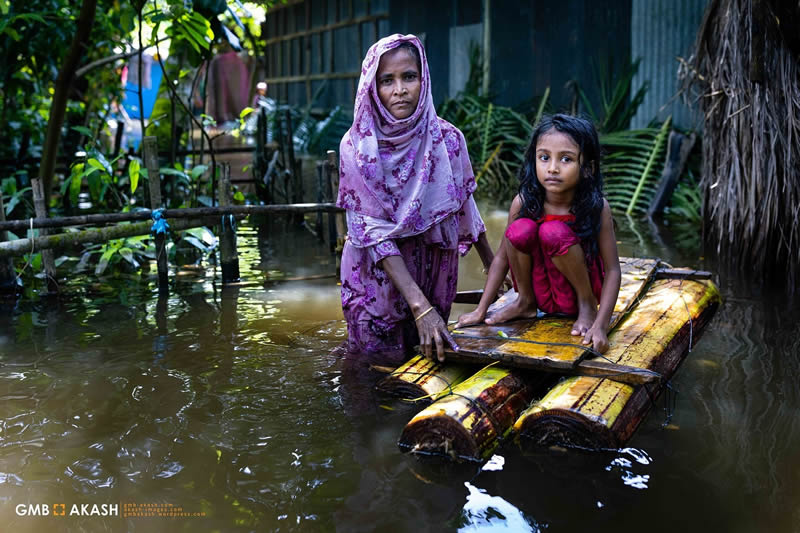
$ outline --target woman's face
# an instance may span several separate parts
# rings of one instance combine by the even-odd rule
[[[379,98],[384,107],[397,119],[404,119],[413,114],[417,107],[419,101],[421,86],[420,74],[416,60],[411,53],[403,49],[395,49],[384,53],[381,57],[378,68],[376,81]]]

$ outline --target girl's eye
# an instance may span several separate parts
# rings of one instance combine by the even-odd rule
[[[550,157],[545,154],[541,154],[539,157],[540,160],[543,161],[547,161],[549,158]]]
[[[563,156],[562,158],[562,162],[567,163],[572,161],[572,158],[568,156]]]

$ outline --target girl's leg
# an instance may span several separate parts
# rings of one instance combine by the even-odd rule
[[[543,253],[550,259],[551,263],[566,280],[568,286],[558,279],[558,275],[552,272],[550,277],[555,279],[551,279],[552,295],[555,305],[564,312],[573,313],[577,312],[578,318],[572,328],[572,335],[583,335],[593,324],[597,311],[597,299],[592,288],[583,250],[576,235],[566,224],[558,221],[543,223],[540,229],[540,240]]]
[[[515,287],[517,291],[517,299],[508,305],[484,319],[487,324],[495,324],[511,320],[515,318],[532,318],[537,316],[537,301],[534,293],[533,284],[534,259],[539,252],[538,233],[538,224],[530,219],[522,218],[513,222],[506,231],[503,246],[506,252],[509,267],[515,282]]]

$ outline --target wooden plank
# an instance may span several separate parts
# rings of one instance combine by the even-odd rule
[[[445,351],[448,360],[481,364],[498,361],[507,366],[559,372],[579,371],[579,365],[589,352],[579,343],[580,339],[569,333],[575,318],[546,316],[531,320],[519,320],[496,326],[479,325],[453,330],[460,349],[457,353],[448,347]],[[634,306],[656,271],[658,261],[653,259],[621,258],[622,281],[619,295],[611,320],[611,330],[615,327],[623,316]],[[630,369],[607,365],[601,371],[609,373],[618,373],[637,382],[651,378],[638,375]],[[503,305],[504,300],[512,298],[506,295],[492,306],[498,307]],[[596,365],[586,368],[586,372],[598,372]]]
[[[308,36],[349,26],[358,25],[367,22],[377,22],[383,19],[388,19],[388,13],[382,13],[378,14],[368,15],[356,18],[350,18],[343,21],[316,27],[314,28],[275,37],[265,40],[263,44],[268,46],[274,43],[278,43],[296,38]]]

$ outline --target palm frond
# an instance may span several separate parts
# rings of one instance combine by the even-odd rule
[[[601,142],[608,155],[605,157],[601,168],[606,179],[605,190],[606,196],[612,207],[617,210],[623,210],[628,214],[645,212],[655,194],[658,180],[662,170],[666,151],[666,141],[670,131],[671,119],[669,118],[658,128],[647,128],[638,130],[620,131],[601,136]]]

